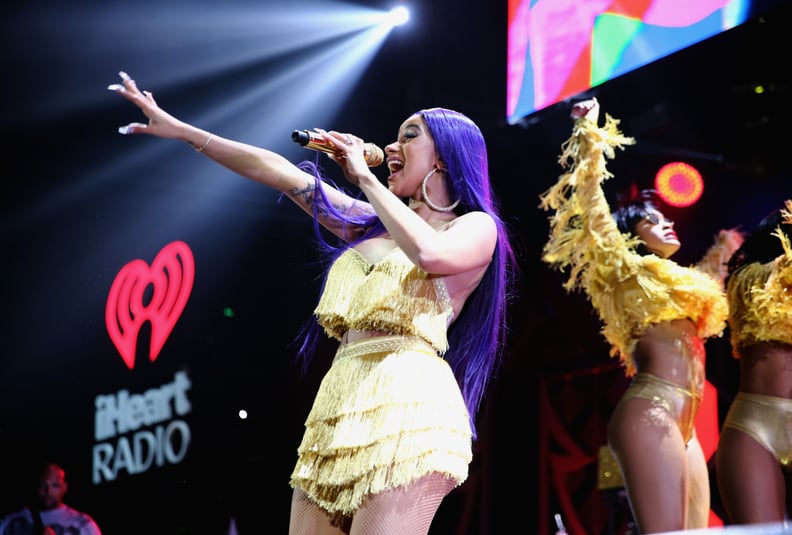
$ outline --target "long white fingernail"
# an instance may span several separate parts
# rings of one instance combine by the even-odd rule
[[[119,71],[119,73],[118,73],[121,78],[126,81],[126,80],[130,80],[130,79],[129,75],[125,72],[123,71]]]
[[[124,87],[122,85],[118,84],[111,84],[107,86],[107,89],[111,91],[120,91],[124,90]]]
[[[118,128],[118,132],[121,134],[126,135],[131,133],[131,128],[128,126],[122,126]]]

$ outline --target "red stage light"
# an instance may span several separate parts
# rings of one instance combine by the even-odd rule
[[[698,201],[703,192],[703,178],[696,168],[684,162],[671,162],[660,168],[655,177],[655,188],[662,199],[671,206],[682,207],[687,207]]]

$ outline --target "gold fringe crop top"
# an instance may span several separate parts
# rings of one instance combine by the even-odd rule
[[[792,247],[789,239],[779,228],[774,233],[782,243],[784,253],[771,262],[747,264],[735,272],[729,280],[727,291],[730,309],[729,321],[731,342],[734,358],[739,358],[740,348],[760,342],[780,342],[792,345]],[[786,200],[786,208],[783,212],[785,224],[792,224],[792,200]]]
[[[350,248],[339,256],[329,270],[322,295],[314,312],[319,323],[328,335],[339,340],[349,329],[380,331],[398,335],[422,337],[442,355],[448,348],[447,329],[453,317],[451,300],[443,277],[429,274],[415,266],[400,249],[396,248],[377,264],[370,264],[357,250]]]
[[[543,249],[543,260],[560,271],[569,270],[569,276],[564,285],[566,291],[583,288],[603,323],[602,333],[611,346],[611,357],[618,356],[628,378],[637,372],[632,355],[636,343],[648,326],[656,323],[688,318],[694,323],[701,338],[721,335],[726,325],[728,310],[722,281],[698,268],[681,266],[673,261],[653,255],[641,255],[634,251],[640,240],[620,232],[613,217],[602,188],[602,182],[613,176],[606,166],[606,158],[614,158],[615,149],[635,142],[633,138],[623,136],[618,127],[619,121],[606,114],[605,125],[601,128],[594,122],[584,117],[577,120],[570,138],[564,142],[559,162],[566,170],[557,183],[540,196],[542,209],[555,211],[550,220],[550,236]],[[723,234],[721,244],[734,245]],[[709,252],[708,257],[724,256]]]

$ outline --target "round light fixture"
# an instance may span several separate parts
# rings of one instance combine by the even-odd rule
[[[704,185],[702,176],[696,168],[684,162],[671,162],[660,168],[655,176],[655,188],[662,200],[671,206],[680,207],[687,207],[697,202],[703,193]]]

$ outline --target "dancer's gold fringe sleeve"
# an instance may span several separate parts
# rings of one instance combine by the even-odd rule
[[[585,117],[576,120],[571,137],[563,144],[559,162],[566,171],[541,197],[540,208],[555,211],[550,218],[550,236],[543,250],[543,260],[560,271],[568,271],[569,276],[563,287],[568,291],[581,289],[585,291],[603,323],[602,333],[611,345],[611,356],[619,356],[627,376],[635,375],[636,370],[632,356],[635,343],[648,326],[655,323],[686,318],[693,320],[700,337],[720,336],[724,329],[728,310],[721,282],[700,270],[681,266],[670,260],[651,255],[641,256],[634,251],[640,239],[619,232],[602,189],[602,183],[613,175],[606,167],[606,158],[614,158],[615,150],[634,143],[634,139],[623,135],[618,128],[619,121],[607,114],[603,128]]]
[[[777,341],[792,345],[792,246],[789,239],[779,228],[773,233],[781,242],[784,253],[773,261],[764,264],[758,263],[747,264],[733,274],[728,286],[728,294],[731,311],[729,322],[731,333],[731,342],[735,358],[739,358],[739,352],[742,347],[759,342]],[[787,200],[783,212],[784,224],[792,226],[792,200]]]

